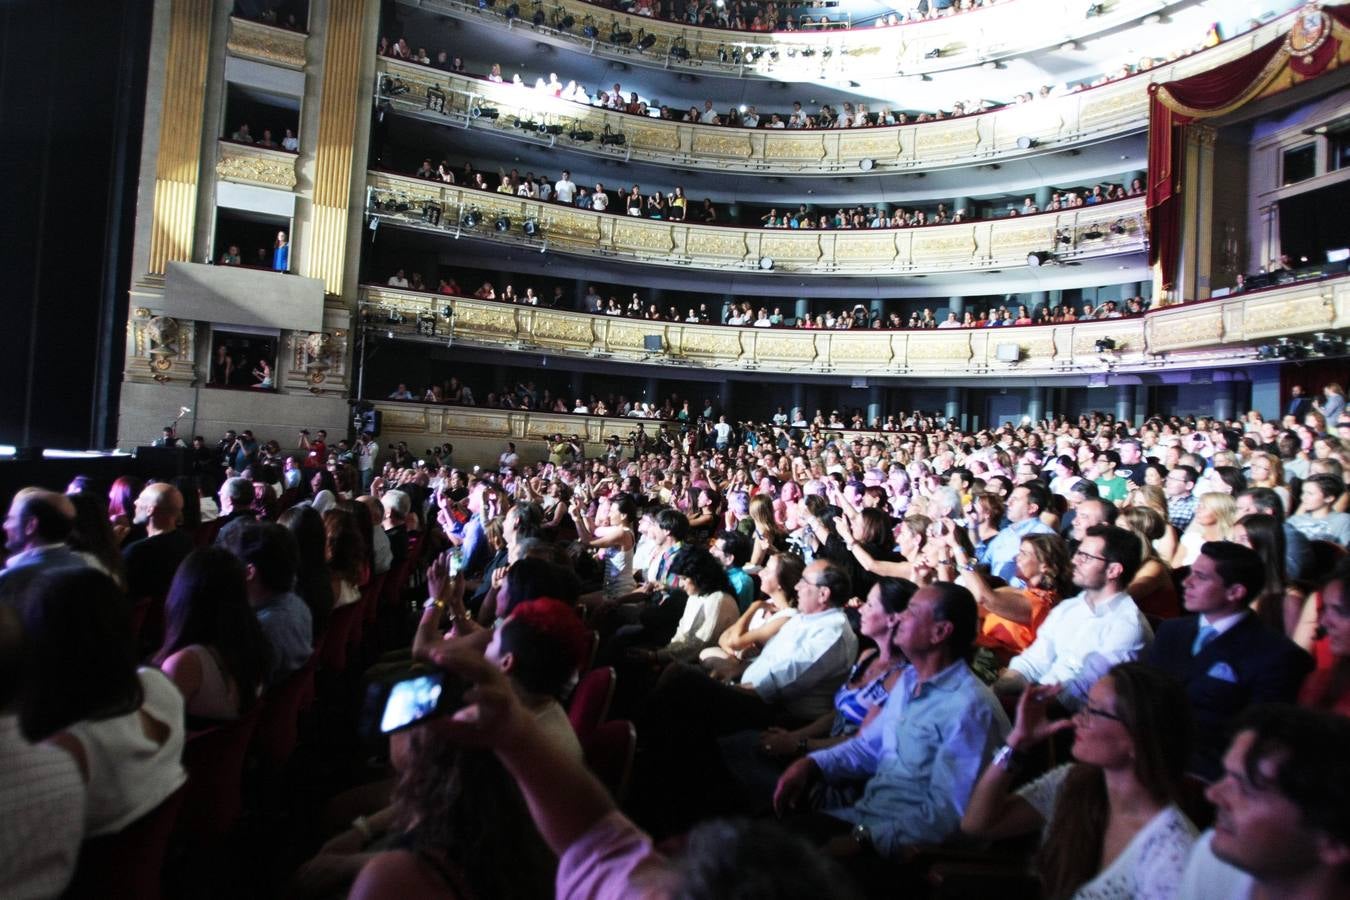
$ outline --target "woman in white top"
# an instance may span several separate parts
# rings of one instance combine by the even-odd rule
[[[626,493],[610,500],[607,509],[608,524],[598,525],[587,513],[586,505],[576,495],[571,499],[572,514],[582,546],[597,549],[603,566],[603,587],[599,593],[582,596],[581,603],[616,602],[636,588],[633,569],[637,515],[636,503]]]
[[[253,707],[269,666],[270,648],[246,596],[244,567],[232,554],[219,547],[205,547],[192,552],[178,568],[167,596],[165,640],[152,660],[177,687],[185,702],[187,716],[201,724],[236,718]]]
[[[35,581],[23,597],[24,631],[30,642],[24,690],[20,702],[20,721],[25,737],[34,742],[47,740],[72,754],[86,785],[85,837],[115,833],[142,818],[177,790],[187,778],[180,762],[184,743],[183,698],[164,675],[155,669],[136,669],[136,652],[124,595],[107,575],[90,567],[56,572]]]
[[[1200,495],[1194,518],[1180,538],[1178,547],[1171,561],[1172,568],[1178,568],[1191,565],[1199,555],[1201,544],[1210,541],[1229,541],[1237,518],[1235,499],[1229,494],[1218,492],[1209,492]]]
[[[1020,698],[1014,727],[977,784],[960,825],[963,833],[983,839],[1003,839],[1042,830],[1042,847],[1037,859],[1048,897],[1081,900],[1171,900],[1196,834],[1193,826],[1176,804],[1190,750],[1191,719],[1186,693],[1178,682],[1139,663],[1117,664],[1092,687],[1085,705],[1072,720],[1048,721],[1046,711],[1059,687],[1032,685]],[[1008,793],[1019,756],[1055,733],[1070,728],[1075,730],[1072,754],[1076,762],[1059,766],[1014,794]]]
[[[672,640],[667,646],[653,654],[653,661],[660,663],[672,661],[693,662],[704,648],[715,644],[717,637],[737,619],[739,613],[725,568],[704,548],[686,545],[673,559],[670,571],[678,577],[678,586],[687,593],[688,599]]]
[[[740,674],[752,659],[757,656],[767,642],[796,614],[796,588],[804,569],[804,560],[794,554],[774,553],[760,571],[760,588],[767,598],[752,603],[735,623],[721,633],[717,646],[704,649],[698,656],[702,665],[720,679],[728,680]]]

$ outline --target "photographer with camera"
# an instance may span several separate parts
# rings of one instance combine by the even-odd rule
[[[298,448],[306,453],[302,461],[302,466],[307,469],[324,469],[327,459],[326,431],[321,429],[317,431],[316,436],[312,438],[308,430],[302,429],[299,434]]]

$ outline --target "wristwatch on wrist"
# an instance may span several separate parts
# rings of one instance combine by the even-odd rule
[[[991,761],[993,765],[1007,772],[1012,772],[1020,767],[1025,758],[1024,754],[1005,743],[994,754]]]
[[[976,569],[976,563],[973,561],[968,561],[958,567],[965,572],[974,572]]]
[[[851,837],[859,846],[864,847],[870,846],[870,832],[866,825],[860,824],[855,824],[851,831]]]

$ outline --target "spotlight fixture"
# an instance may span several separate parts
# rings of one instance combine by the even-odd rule
[[[555,136],[562,134],[564,130],[563,126],[558,124],[539,125],[539,132]]]
[[[449,305],[445,305],[442,309],[442,313],[443,317],[447,318],[451,317],[453,312],[453,308]]]
[[[593,40],[597,39],[599,34],[598,28],[594,23],[592,16],[587,16],[583,21],[583,26],[581,30],[582,35],[587,38]]]
[[[1098,225],[1091,226],[1082,233],[1082,239],[1090,241],[1095,241],[1104,239],[1106,235]]]
[[[1068,231],[1063,229],[1057,230],[1055,240],[1057,244],[1061,244],[1068,245],[1072,244],[1072,238]]]
[[[1121,236],[1125,234],[1127,230],[1122,220],[1118,220],[1110,225],[1109,230],[1111,234]]]
[[[1027,254],[1027,265],[1032,268],[1038,268],[1053,263],[1056,259],[1054,253],[1047,251],[1033,251]]]
[[[539,225],[537,220],[533,218],[529,218],[524,223],[522,227],[523,232],[528,236],[533,237],[539,232]]]
[[[758,263],[760,270],[769,271],[774,268],[774,261],[772,257],[766,256],[760,258]]]
[[[460,222],[462,226],[468,229],[473,229],[477,227],[481,220],[481,215],[477,209],[471,209],[462,214]]]
[[[686,61],[691,57],[683,38],[678,38],[672,44],[669,50],[669,55],[679,60]]]
[[[859,161],[859,169],[864,172],[869,172],[875,167],[875,160],[870,158],[866,158]]]
[[[589,130],[574,130],[568,134],[569,138],[578,142],[589,142],[595,139],[594,132]]]
[[[623,146],[626,142],[626,136],[620,133],[613,133],[609,125],[605,125],[604,131],[600,137],[600,145]]]
[[[619,45],[624,45],[631,44],[634,39],[633,32],[619,29],[616,24],[612,29],[610,33],[609,39],[612,44]]]
[[[494,227],[497,232],[502,233],[509,231],[511,223],[509,217],[503,214],[496,219]]]
[[[519,16],[520,9],[518,3],[513,2],[507,6],[504,12],[505,18],[509,22],[515,19]]]
[[[644,34],[638,39],[636,47],[640,51],[645,51],[650,49],[655,44],[657,39],[655,34]]]
[[[436,332],[436,321],[434,316],[420,316],[417,321],[416,330],[419,335],[429,337],[435,336]]]
[[[546,19],[546,15],[542,9],[536,9],[532,17],[532,23],[536,28],[544,25]]]
[[[1101,16],[1105,11],[1105,5],[1102,3],[1094,3],[1088,7],[1085,14],[1085,18],[1091,18]]]
[[[924,59],[935,59],[940,58],[943,54],[943,50],[940,48],[933,48],[924,54]]]
[[[497,108],[484,106],[473,106],[470,111],[471,118],[486,118],[490,120],[495,120],[499,118],[500,113]]]
[[[816,51],[812,47],[807,47],[800,50],[800,55],[805,58],[814,56]]]
[[[1016,145],[1020,150],[1029,150],[1036,146],[1036,141],[1029,136],[1023,135],[1017,138]]]
[[[1268,360],[1275,359],[1279,357],[1278,349],[1275,345],[1265,344],[1257,347],[1257,358],[1263,360]]]
[[[575,18],[571,15],[565,13],[557,22],[557,26],[560,30],[567,31],[571,29],[575,24]]]
[[[826,47],[821,51],[822,59],[829,59],[833,53],[833,49],[830,47]]]
[[[1095,341],[1094,348],[1099,353],[1106,353],[1115,351],[1117,347],[1115,340],[1110,338],[1102,338]]]

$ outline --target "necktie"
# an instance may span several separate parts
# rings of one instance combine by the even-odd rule
[[[1214,627],[1208,624],[1202,624],[1193,642],[1192,651],[1193,656],[1197,655],[1212,641],[1218,637],[1218,632]]]

